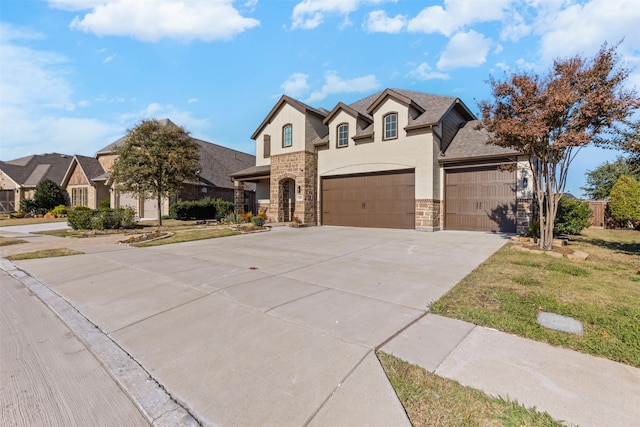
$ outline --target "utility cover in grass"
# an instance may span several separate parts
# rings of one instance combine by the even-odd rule
[[[537,318],[537,322],[541,325],[547,328],[568,333],[577,334],[583,334],[583,327],[581,322],[575,319],[552,313],[543,312],[539,312]]]

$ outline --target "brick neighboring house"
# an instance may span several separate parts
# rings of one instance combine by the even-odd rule
[[[168,213],[169,205],[177,201],[184,201],[220,198],[234,203],[235,197],[233,180],[228,176],[234,171],[255,164],[255,156],[195,138],[191,138],[198,146],[200,153],[200,169],[198,173],[198,182],[186,182],[178,195],[171,200],[164,199],[162,209],[162,213]],[[138,216],[153,219],[157,218],[157,201],[149,199],[145,200],[140,198],[136,195],[119,192],[108,178],[117,157],[115,150],[124,143],[126,137],[122,137],[103,148],[96,153],[96,160],[101,165],[106,177],[105,184],[109,190],[109,199],[112,207],[131,207],[135,209]],[[243,203],[248,206],[255,204],[255,185],[246,186],[241,196]],[[166,126],[176,126],[168,119],[161,119],[160,123]]]
[[[61,185],[67,170],[72,160],[73,156],[57,153],[48,153],[50,154],[32,155],[13,160],[0,162],[0,213],[8,213],[16,211],[20,209],[20,201],[24,199],[32,199],[37,185],[45,179],[49,179],[58,185]]]
[[[256,143],[256,163],[252,167],[233,173],[238,197],[235,208],[240,211],[244,209],[240,201],[244,185],[256,184],[257,209],[265,210],[271,221],[286,222],[296,218],[308,224],[402,228],[433,231],[442,229],[523,232],[530,224],[532,191],[527,159],[512,150],[486,144],[487,133],[477,128],[478,120],[460,99],[398,89],[386,89],[349,105],[340,102],[330,111],[314,108],[287,96],[282,96],[251,137]]]
[[[126,141],[124,136],[98,151],[94,157],[78,155],[72,156],[57,154],[37,155],[0,163],[0,207],[7,212],[18,210],[20,199],[33,197],[35,186],[45,178],[51,179],[67,193],[68,204],[72,207],[81,206],[97,209],[102,201],[109,201],[111,207],[133,207],[140,218],[157,219],[157,200],[145,200],[135,195],[118,192],[109,177],[117,156],[115,149]],[[255,156],[197,139],[192,138],[199,147],[200,155],[199,181],[185,183],[180,193],[171,200],[164,200],[162,213],[168,213],[170,203],[180,200],[191,200],[221,198],[228,201],[234,202],[234,182],[228,177],[232,172],[255,164]],[[243,202],[247,207],[255,204],[255,185],[248,185],[241,196]],[[159,121],[164,125],[175,126],[168,118]]]

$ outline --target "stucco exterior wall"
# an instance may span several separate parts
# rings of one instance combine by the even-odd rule
[[[390,112],[398,112],[398,139],[382,140],[381,135],[383,130],[380,123],[375,123],[376,128],[373,142],[355,142],[350,138],[355,135],[356,127],[356,121],[354,117],[343,111],[335,115],[329,123],[329,147],[318,151],[318,172],[319,180],[324,176],[365,173],[369,172],[398,170],[414,168],[416,180],[416,199],[433,199],[434,191],[434,171],[433,167],[435,150],[432,131],[412,132],[409,136],[403,129],[408,123],[408,109],[394,100],[387,100],[375,113],[376,120],[382,121],[382,116]],[[349,146],[342,148],[337,148],[337,126],[342,123],[349,123]]]
[[[310,142],[309,138],[314,138],[307,134],[307,125],[305,115],[288,104],[285,103],[274,116],[272,122],[266,125],[262,131],[257,135],[256,142],[256,166],[269,165],[271,162],[271,157],[291,153],[299,151],[305,151],[306,147]],[[292,124],[292,146],[284,148],[282,147],[283,139],[283,127],[287,124]],[[265,133],[271,137],[271,156],[264,159],[263,142]]]

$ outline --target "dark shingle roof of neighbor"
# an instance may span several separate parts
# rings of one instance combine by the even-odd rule
[[[103,179],[99,179],[104,176],[105,172],[102,166],[98,160],[94,157],[90,157],[79,155],[75,155],[76,158],[80,167],[81,167],[84,172],[89,180],[93,181],[97,179],[101,180]]]
[[[233,182],[229,176],[232,173],[255,165],[255,156],[195,138],[191,139],[198,144],[200,155],[200,171],[199,175],[201,184],[223,188],[234,188]],[[98,151],[96,155],[105,154],[111,154],[116,148],[124,143],[126,136],[124,136]],[[174,126],[176,125],[168,119],[157,120],[158,122],[165,126],[169,125]],[[250,190],[255,190],[255,184],[246,183],[245,189]]]
[[[73,156],[57,153],[48,153],[50,154],[32,155],[4,162],[0,162],[0,169],[19,185],[30,187],[34,187],[45,179],[49,179],[59,186],[62,182]]]
[[[456,160],[469,158],[488,157],[496,157],[519,154],[515,150],[489,144],[487,144],[488,138],[488,132],[485,128],[477,129],[481,122],[477,119],[466,123],[461,127],[446,150],[444,154],[440,156],[440,161]]]

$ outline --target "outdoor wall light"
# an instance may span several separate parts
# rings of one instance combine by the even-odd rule
[[[523,177],[522,182],[523,187],[526,188],[528,187],[528,179],[525,175],[525,177]]]
[[[301,187],[299,184],[297,187],[297,192],[300,193],[301,193]]]

